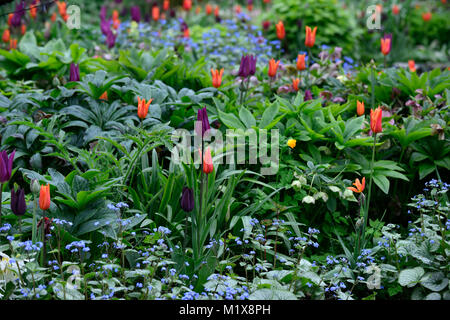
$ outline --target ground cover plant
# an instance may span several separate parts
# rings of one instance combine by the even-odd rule
[[[449,142],[450,70],[450,8],[447,1],[338,1],[314,0],[210,1],[142,1],[112,0],[83,1],[20,0],[0,3],[0,186],[0,299],[7,300],[450,300]]]

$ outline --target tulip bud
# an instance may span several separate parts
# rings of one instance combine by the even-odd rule
[[[180,202],[181,208],[186,212],[191,212],[194,208],[194,196],[192,188],[184,187],[182,192],[182,196]]]
[[[40,185],[38,181],[39,180],[33,179],[31,181],[30,187],[31,191],[35,196],[39,194],[40,192]]]

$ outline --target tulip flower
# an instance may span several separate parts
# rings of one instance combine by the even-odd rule
[[[297,58],[297,64],[296,64],[298,72],[299,71],[301,71],[306,69],[305,60],[306,54],[299,54]]]
[[[295,148],[296,144],[296,140],[294,139],[289,139],[287,143],[290,148],[293,149]]]
[[[50,197],[50,188],[49,184],[45,185],[47,186],[41,185],[39,200],[39,205],[42,211],[43,210],[48,210],[50,207],[51,202]]]
[[[107,9],[106,6],[102,6],[100,10],[100,12],[99,16],[101,21],[102,21],[106,20],[107,13]]]
[[[211,154],[211,151],[209,147],[207,147],[205,151],[205,153],[203,157],[203,172],[206,174],[208,174],[212,172],[214,168]]]
[[[348,187],[346,188],[354,192],[359,193],[363,192],[365,188],[365,177],[362,178],[362,184],[358,178],[357,178],[353,184],[356,187]]]
[[[360,116],[364,115],[365,111],[365,109],[364,102],[357,101],[357,112],[358,116]]]
[[[216,18],[219,17],[219,6],[216,6],[214,10],[214,14]]]
[[[370,125],[372,132],[376,134],[377,133],[382,132],[382,109],[379,107],[375,109],[376,110],[371,109],[370,114]]]
[[[241,58],[240,69],[239,67],[238,75],[241,77],[245,78],[249,76],[254,75],[256,71],[256,60],[257,60],[256,56],[246,55]]]
[[[317,27],[314,27],[313,31],[309,26],[306,26],[306,31],[305,46],[310,48],[314,46],[315,40],[316,35]]]
[[[52,18],[50,18],[52,22],[55,22],[57,17],[57,16],[56,12],[54,12],[51,17]]]
[[[222,80],[222,76],[223,76],[224,69],[222,68],[220,71],[218,70],[211,69],[212,77],[212,83],[215,88],[219,88],[221,84]]]
[[[190,11],[192,7],[192,0],[184,0],[183,3],[183,9],[186,11]]]
[[[213,8],[212,10],[212,6],[210,4],[206,4],[205,9],[206,14],[208,15],[212,14]]]
[[[105,91],[99,98],[99,99],[108,100],[108,98],[107,91]]]
[[[385,34],[383,38],[381,38],[381,51],[385,56],[389,54],[391,49],[392,35],[390,34]]]
[[[8,157],[8,155],[6,151],[1,151],[0,154],[0,184],[3,184],[9,180],[11,176],[12,170],[12,166],[15,154],[15,149]]]
[[[398,5],[393,5],[392,9],[392,13],[395,15],[398,15],[400,11],[400,9]]]
[[[75,81],[73,82],[80,81],[80,76],[79,65],[77,64],[71,63],[70,68],[70,69],[69,81]]]
[[[170,7],[170,1],[168,0],[164,0],[163,5],[163,9],[164,11],[168,11]]]
[[[304,101],[308,101],[313,99],[313,97],[311,91],[307,89],[306,91],[305,89],[304,97]]]
[[[5,29],[2,36],[2,41],[5,43],[9,43],[10,41],[10,31],[9,29]]]
[[[30,15],[33,20],[35,20],[37,16],[37,9],[40,3],[40,1],[38,0],[34,0],[31,5],[30,10]]]
[[[278,39],[283,40],[285,37],[285,29],[284,25],[282,21],[279,21],[276,25],[276,31]]]
[[[150,104],[151,103],[153,99],[149,99],[147,103],[145,99],[141,99],[139,96],[138,99],[138,109],[137,114],[138,112],[138,117],[142,120],[146,118]]]
[[[11,27],[12,25],[12,19],[14,15],[14,13],[10,13],[8,16],[8,26]]]
[[[206,107],[199,109],[197,115],[197,120],[195,124],[195,130],[198,136],[204,137],[205,133],[209,130],[210,130],[210,125],[207,113]]]
[[[141,15],[139,6],[132,6],[130,10],[131,14],[131,16],[132,20],[138,23],[139,23],[141,19]]]
[[[431,20],[432,16],[432,13],[431,12],[427,12],[422,14],[422,18],[425,22],[429,22],[427,21]]]
[[[242,9],[240,5],[236,5],[235,10],[236,14],[240,14],[242,11]]]
[[[11,209],[14,214],[18,216],[21,216],[25,214],[26,210],[26,205],[24,189],[20,188],[18,188],[16,192],[14,189],[15,188],[11,189]]]
[[[183,32],[183,38],[188,38],[190,37],[190,33],[189,28],[186,28]]]
[[[194,208],[194,194],[192,189],[187,187],[183,187],[182,196],[181,195],[180,205],[182,209],[186,212],[191,212]]]
[[[416,72],[415,61],[413,60],[409,60],[408,63],[409,68],[411,72]]]
[[[21,26],[21,35],[24,35],[26,32],[26,26],[27,25],[23,24]]]
[[[112,20],[114,21],[119,20],[119,14],[118,10],[113,10],[112,15]]]
[[[294,90],[297,91],[299,90],[299,86],[298,88],[300,81],[300,79],[298,78],[294,79],[293,78],[293,83],[292,85]]]
[[[109,49],[113,48],[115,44],[116,36],[111,30],[108,30],[107,36],[106,38],[106,42]]]
[[[14,14],[13,15],[10,21],[12,27],[18,27],[22,24],[21,19],[25,12],[25,3],[22,1],[20,1],[19,4],[16,5]]]
[[[17,49],[17,39],[10,39],[10,50]]]
[[[277,69],[280,62],[281,61],[276,61],[272,58],[269,62],[269,66],[268,75],[272,78],[276,76]]]
[[[152,7],[152,17],[154,21],[158,21],[160,17],[160,11],[159,7],[155,5],[155,6]]]

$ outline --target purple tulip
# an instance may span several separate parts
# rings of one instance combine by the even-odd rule
[[[306,91],[305,89],[304,100],[304,101],[308,101],[313,99],[313,97],[311,91],[307,89]]]
[[[194,208],[194,196],[193,191],[192,189],[187,187],[183,187],[182,196],[181,195],[180,205],[182,209],[186,212],[191,212]]]
[[[108,48],[111,49],[113,46],[114,48],[116,37],[112,31],[110,29],[107,34],[107,36],[106,40]]]
[[[71,63],[70,68],[70,74],[69,81],[80,81],[79,65],[77,64]]]
[[[131,7],[131,16],[132,20],[139,23],[141,19],[141,15],[139,6],[135,6]]]
[[[110,21],[108,20],[101,20],[101,21],[100,25],[102,34],[106,35],[107,37],[109,30],[110,32]]]
[[[100,17],[101,21],[102,21],[106,20],[107,10],[106,6],[102,6],[100,12]]]
[[[25,14],[24,7],[25,9],[25,4],[22,0],[20,3],[16,5],[15,11],[13,16],[11,20],[11,25],[14,27],[19,27],[21,24],[21,19],[24,14]]]
[[[26,206],[25,195],[24,190],[20,188],[16,191],[15,192],[14,187],[11,191],[11,209],[15,215],[20,216],[24,215],[26,211]]]
[[[197,134],[203,138],[205,134],[206,131],[210,130],[210,126],[208,118],[207,113],[206,107],[203,108],[198,110],[198,114],[196,123],[195,124],[195,130]]]
[[[0,183],[2,184],[10,180],[12,170],[12,166],[15,154],[15,150],[8,156],[8,155],[6,151],[1,151],[0,154]]]
[[[256,56],[246,55],[241,58],[241,60],[240,67],[238,72],[238,76],[246,78],[247,77],[255,74],[256,70],[256,60],[257,60]]]

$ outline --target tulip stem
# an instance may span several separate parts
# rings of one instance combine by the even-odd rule
[[[362,234],[362,245],[364,248],[365,244],[365,233],[368,217],[368,213],[370,205],[371,194],[372,186],[374,161],[375,157],[376,141],[376,137],[377,133],[374,133],[374,141],[372,151],[372,157],[370,167],[369,188],[368,193],[368,197],[365,208],[364,212],[364,216]]]
[[[32,243],[36,243],[36,237],[37,229],[36,231],[37,217],[36,211],[37,205],[37,199],[35,195],[34,197],[34,203],[33,212],[32,229]]]

